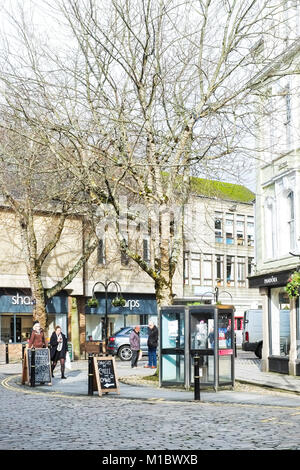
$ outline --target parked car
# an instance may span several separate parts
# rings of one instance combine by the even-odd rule
[[[132,326],[122,328],[116,332],[109,338],[108,343],[108,352],[114,355],[118,355],[121,360],[126,361],[131,360],[132,354],[129,338],[132,331],[134,327]],[[148,353],[147,341],[148,337],[148,325],[140,325],[140,332],[141,348],[143,355]]]

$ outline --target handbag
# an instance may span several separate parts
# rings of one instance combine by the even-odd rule
[[[142,358],[142,354],[143,356],[142,350],[139,350],[138,360],[141,360]]]
[[[65,365],[67,369],[71,370],[72,368],[72,366],[69,353],[67,350],[66,356]]]

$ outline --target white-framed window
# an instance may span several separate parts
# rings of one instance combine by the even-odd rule
[[[255,231],[254,220],[254,216],[247,216],[247,245],[250,246],[254,246],[254,237]]]
[[[245,257],[237,257],[237,277],[238,287],[245,287],[246,285],[246,270]]]
[[[213,282],[212,281],[212,255],[210,254],[204,254],[203,257],[203,282],[205,286],[212,286]]]
[[[220,212],[216,212],[215,215],[215,242],[218,243],[223,243],[223,220],[222,213]]]
[[[223,285],[224,281],[224,255],[217,255],[219,254],[215,255],[215,281],[216,285]]]
[[[276,214],[275,209],[275,201],[271,198],[267,198],[266,201],[264,210],[265,214],[265,222],[264,226],[265,240],[265,259],[274,259],[275,255],[275,218]]]
[[[105,238],[101,238],[103,239],[99,239],[98,243],[97,252],[97,259],[98,265],[105,265],[106,263],[106,257],[105,242]]]
[[[289,219],[288,217],[289,232],[290,246],[290,250],[294,250],[296,242],[295,237],[295,217],[294,196],[294,192],[290,191],[287,196],[288,204],[288,213]]]
[[[184,285],[188,285],[189,283],[189,252],[185,251],[184,254],[184,260],[183,271],[183,275]]]
[[[226,213],[225,227],[226,237],[226,244],[229,245],[233,244],[234,243],[233,232],[233,214]]]
[[[227,286],[234,286],[235,284],[235,263],[234,256],[226,256],[226,278]]]
[[[191,284],[194,285],[201,285],[201,253],[191,252],[190,270],[191,272]]]
[[[236,231],[237,245],[241,245],[241,246],[245,245],[245,216],[243,215],[237,215],[236,222]]]

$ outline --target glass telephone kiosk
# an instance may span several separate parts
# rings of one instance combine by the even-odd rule
[[[200,364],[200,385],[211,386],[217,391],[219,386],[234,385],[234,307],[222,305],[201,305],[197,306],[174,306],[161,308],[160,317],[160,386],[181,384],[188,390],[194,381],[194,357],[198,355]]]

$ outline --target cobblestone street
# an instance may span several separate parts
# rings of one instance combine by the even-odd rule
[[[300,406],[271,406],[219,403],[184,402],[151,400],[134,400],[115,398],[111,395],[103,397],[65,397],[39,393],[26,388],[26,392],[13,390],[3,386],[3,376],[1,376],[0,397],[1,402],[0,417],[0,449],[6,450],[21,449],[49,449],[122,450],[149,449],[162,450],[169,449],[188,450],[247,449],[251,450],[284,449],[300,449]]]

